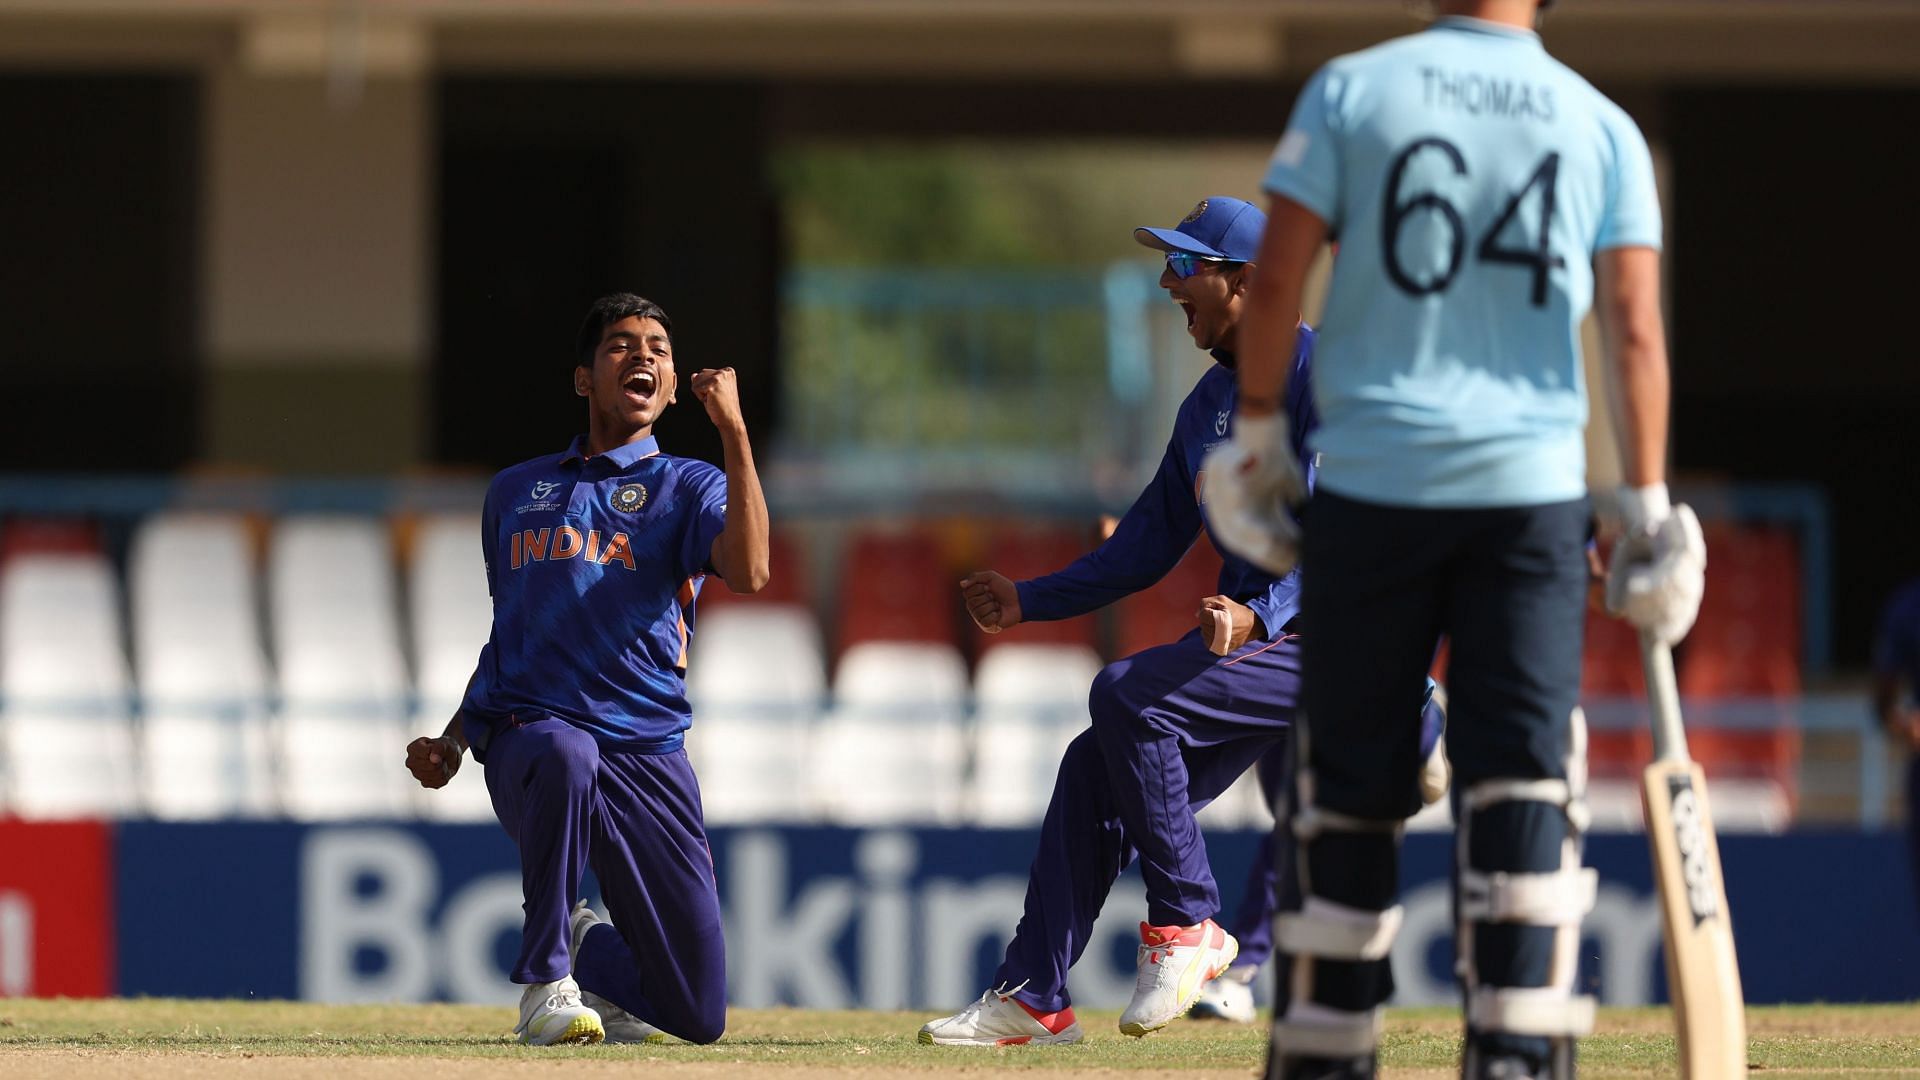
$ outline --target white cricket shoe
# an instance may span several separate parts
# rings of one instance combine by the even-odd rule
[[[1234,967],[1204,985],[1189,1014],[1195,1018],[1209,1018],[1244,1024],[1254,1023],[1257,1017],[1251,984],[1259,969],[1250,964]]]
[[[606,1042],[612,1044],[645,1043],[657,1044],[666,1043],[668,1036],[662,1030],[642,1021],[609,1000],[590,991],[580,990],[581,1002],[601,1016]],[[590,928],[603,922],[582,899],[576,904],[571,917],[571,946],[576,965],[587,933]]]
[[[515,1030],[521,1043],[535,1045],[551,1045],[563,1043],[600,1043],[606,1035],[600,1016],[581,1001],[581,992],[570,974],[558,981],[528,985],[523,992],[520,1005],[520,1021]]]
[[[1138,951],[1135,993],[1119,1021],[1121,1033],[1138,1038],[1164,1027],[1186,1014],[1198,998],[1204,984],[1227,970],[1238,954],[1237,941],[1211,919],[1190,927],[1169,926],[1155,927],[1143,922],[1140,926],[1142,943]]]
[[[988,990],[957,1014],[929,1022],[920,1029],[917,1040],[922,1044],[935,1045],[987,1046],[1062,1044],[1078,1042],[1083,1036],[1070,1007],[1054,1013],[1041,1013],[1010,996],[1020,987]]]

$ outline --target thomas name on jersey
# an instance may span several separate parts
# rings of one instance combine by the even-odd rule
[[[1462,112],[1474,116],[1535,120],[1551,124],[1556,116],[1552,87],[1472,72],[1462,74],[1424,65],[1421,69],[1424,91],[1424,103],[1429,107]]]

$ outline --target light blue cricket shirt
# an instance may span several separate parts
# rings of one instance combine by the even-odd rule
[[[1336,59],[1315,74],[1302,92],[1264,180],[1267,192],[1296,201],[1325,220],[1340,245],[1317,349],[1319,483],[1340,495],[1391,505],[1426,507],[1521,506],[1572,500],[1585,494],[1584,427],[1588,413],[1577,334],[1593,299],[1593,254],[1608,247],[1660,246],[1661,222],[1649,150],[1633,120],[1573,71],[1547,54],[1535,33],[1476,20],[1447,17],[1423,32]]]

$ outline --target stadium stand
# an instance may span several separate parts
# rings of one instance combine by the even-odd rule
[[[851,646],[865,642],[914,642],[954,644],[957,601],[953,588],[957,578],[948,573],[937,538],[928,531],[875,531],[858,533],[847,548],[840,576],[836,654],[844,656]]]
[[[492,610],[480,540],[481,522],[477,515],[433,515],[416,522],[410,550],[408,581],[409,616],[417,698],[413,728],[416,734],[438,735],[457,710],[491,628]],[[444,821],[493,821],[494,814],[480,768],[469,765],[439,790],[415,789],[415,799],[423,817]]]
[[[112,566],[101,552],[74,548],[48,550],[36,540],[15,535],[4,549],[10,554],[0,566],[0,690],[8,705],[0,724],[0,759],[5,760],[5,805],[15,815],[31,819],[126,815],[136,806],[135,749],[129,703],[132,684],[123,647],[120,600]]]
[[[968,787],[967,814],[972,823],[1015,828],[1041,822],[1066,745],[1089,726],[1088,692],[1102,665],[1097,655],[1085,644],[1013,642],[990,649],[977,666],[974,683],[975,712],[973,767]]]
[[[699,612],[689,653],[688,689],[695,713],[687,748],[699,776],[706,819],[716,824],[756,821],[798,821],[809,817],[804,771],[812,722],[825,697],[825,659],[819,632],[810,609],[796,605],[745,603]]]
[[[287,813],[303,820],[407,815],[411,808],[408,776],[394,765],[406,738],[402,717],[408,690],[400,648],[393,561],[384,523],[370,517],[298,516],[283,519],[276,527],[269,560],[268,587],[282,707],[278,736]]]
[[[129,607],[137,681],[143,700],[139,739],[142,802],[148,814],[163,819],[212,819],[231,816],[264,816],[277,811],[267,701],[269,684],[258,615],[255,561],[247,522],[237,515],[160,514],[144,520],[133,537],[128,564]]]
[[[828,820],[852,824],[952,824],[961,820],[966,748],[963,731],[968,679],[962,657],[952,644],[904,641],[870,641],[851,646],[842,657],[833,684],[835,702],[818,724],[807,759],[811,804]]]

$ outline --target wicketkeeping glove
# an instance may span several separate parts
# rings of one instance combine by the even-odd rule
[[[1204,508],[1215,538],[1232,553],[1272,573],[1287,574],[1299,560],[1300,529],[1286,509],[1303,501],[1307,493],[1304,473],[1291,448],[1288,422],[1282,414],[1263,417],[1237,416],[1231,439],[1207,454],[1202,465],[1205,472]]]
[[[1671,506],[1665,484],[1640,488],[1622,488],[1620,501],[1627,532],[1613,550],[1607,587],[1607,606],[1611,612],[1669,645],[1679,643],[1694,624],[1704,592],[1705,546],[1703,534],[1695,513],[1686,505]]]

